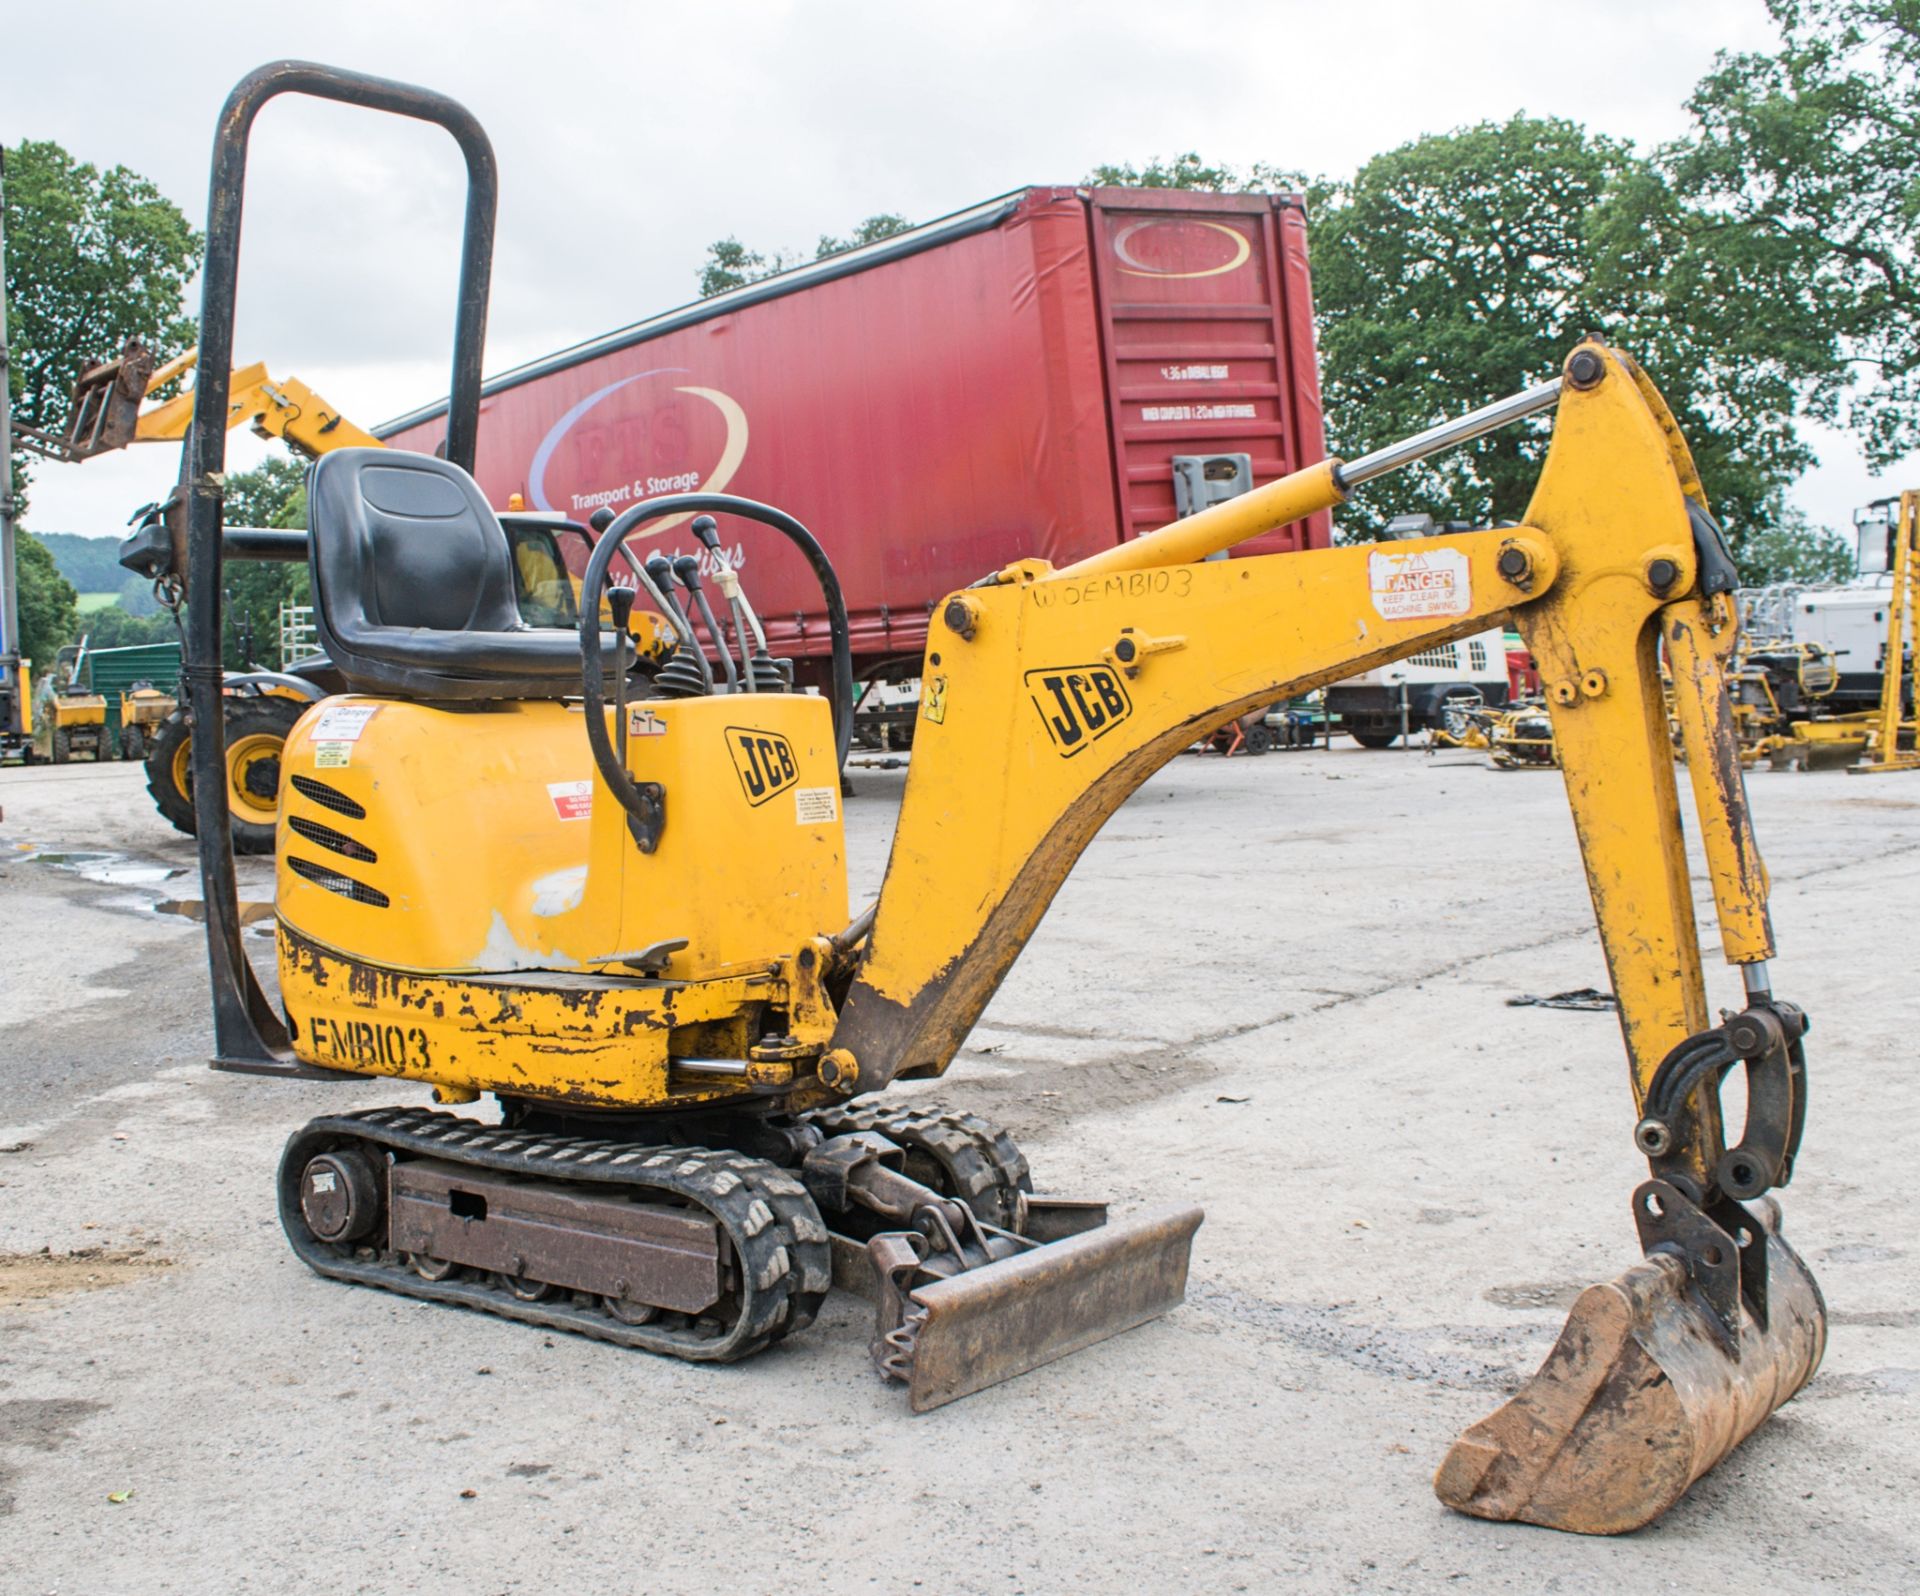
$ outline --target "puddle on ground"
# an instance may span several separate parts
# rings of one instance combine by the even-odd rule
[[[181,917],[199,923],[205,923],[205,901],[198,899],[162,899],[150,905],[155,912]],[[256,929],[264,924],[271,927],[275,911],[273,902],[243,901],[239,903],[239,917],[243,927]]]
[[[26,855],[30,861],[72,871],[83,878],[100,884],[124,886],[157,886],[169,880],[190,874],[189,868],[136,859],[118,853],[101,851],[35,851]]]
[[[70,871],[98,884],[159,890],[171,882],[196,875],[193,867],[173,866],[109,851],[51,851],[22,847],[25,860]],[[107,907],[165,914],[204,924],[206,904],[199,898],[159,897],[108,899]],[[271,932],[275,913],[272,901],[241,901],[239,905],[242,929]]]
[[[149,1252],[144,1247],[99,1247],[58,1254],[48,1249],[33,1254],[0,1253],[0,1309],[41,1301],[66,1293],[100,1289],[142,1278],[172,1265],[172,1260]]]

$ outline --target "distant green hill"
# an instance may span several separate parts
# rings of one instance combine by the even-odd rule
[[[115,537],[90,537],[69,533],[33,533],[39,542],[53,555],[57,568],[79,593],[118,593],[129,574],[117,562],[117,553],[122,539]]]

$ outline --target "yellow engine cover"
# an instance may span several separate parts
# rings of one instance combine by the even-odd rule
[[[301,1058],[334,1067],[577,1100],[634,1103],[661,1100],[673,1028],[721,1024],[766,996],[774,966],[848,921],[842,826],[830,712],[825,700],[799,695],[745,695],[631,704],[628,762],[635,780],[663,786],[667,820],[655,853],[642,854],[593,762],[579,704],[524,702],[458,709],[348,695],[317,704],[294,728],[284,749],[276,857],[282,988]],[[685,939],[648,981],[621,961],[661,943]]]

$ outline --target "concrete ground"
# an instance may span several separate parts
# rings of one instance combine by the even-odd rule
[[[1205,1204],[1188,1305],[1162,1321],[922,1418],[868,1368],[865,1305],[836,1296],[810,1332],[740,1367],[704,1369],[318,1280],[293,1260],[272,1213],[271,1172],[287,1132],[318,1111],[421,1097],[408,1086],[291,1086],[211,1073],[200,927],[153,905],[198,893],[190,846],[155,817],[130,767],[0,771],[0,1591],[13,1592],[1071,1592],[1840,1590],[1920,1589],[1920,1262],[1910,917],[1920,896],[1920,778],[1756,773],[1750,787],[1776,890],[1777,988],[1812,1010],[1812,1113],[1787,1228],[1818,1273],[1832,1311],[1832,1344],[1818,1379],[1651,1530],[1607,1541],[1467,1520],[1438,1506],[1428,1480],[1451,1439],[1534,1369],[1574,1292],[1636,1256],[1626,1199],[1639,1176],[1618,1030],[1610,1015],[1508,1007],[1508,997],[1606,984],[1558,778],[1489,770],[1475,757],[1339,750],[1256,759],[1181,758],[1121,810],[1089,852],[948,1078],[904,1090],[999,1116],[1023,1140],[1045,1190]],[[857,890],[877,882],[903,773],[863,773],[848,808]],[[264,901],[271,879],[252,865],[241,894]],[[1719,971],[1715,999],[1736,1005],[1739,982]]]

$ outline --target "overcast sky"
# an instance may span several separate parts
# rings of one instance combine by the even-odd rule
[[[695,0],[694,4],[339,1],[327,6],[93,3],[9,8],[0,142],[51,137],[82,159],[140,170],[201,224],[213,120],[228,89],[251,67],[284,56],[310,58],[428,85],[462,100],[488,128],[500,162],[502,197],[487,363],[489,373],[690,300],[707,243],[731,233],[759,248],[801,247],[881,210],[927,220],[1022,184],[1075,182],[1094,165],[1198,150],[1210,160],[1339,174],[1414,136],[1520,112],[1560,115],[1649,145],[1685,130],[1684,97],[1720,48],[1767,47],[1772,35],[1760,0],[1494,0],[1192,1],[969,0],[964,6],[841,0]],[[463,172],[445,135],[367,112],[282,100],[264,111],[253,137],[236,358],[301,376],[354,419],[373,425],[445,391]],[[74,467],[36,466],[30,525],[106,535],[173,480],[176,452],[155,447]],[[1872,479],[1844,437],[1816,438],[1823,462],[1797,493],[1815,519],[1844,527],[1853,507],[1899,479]],[[236,432],[229,466],[253,465],[270,447]]]

